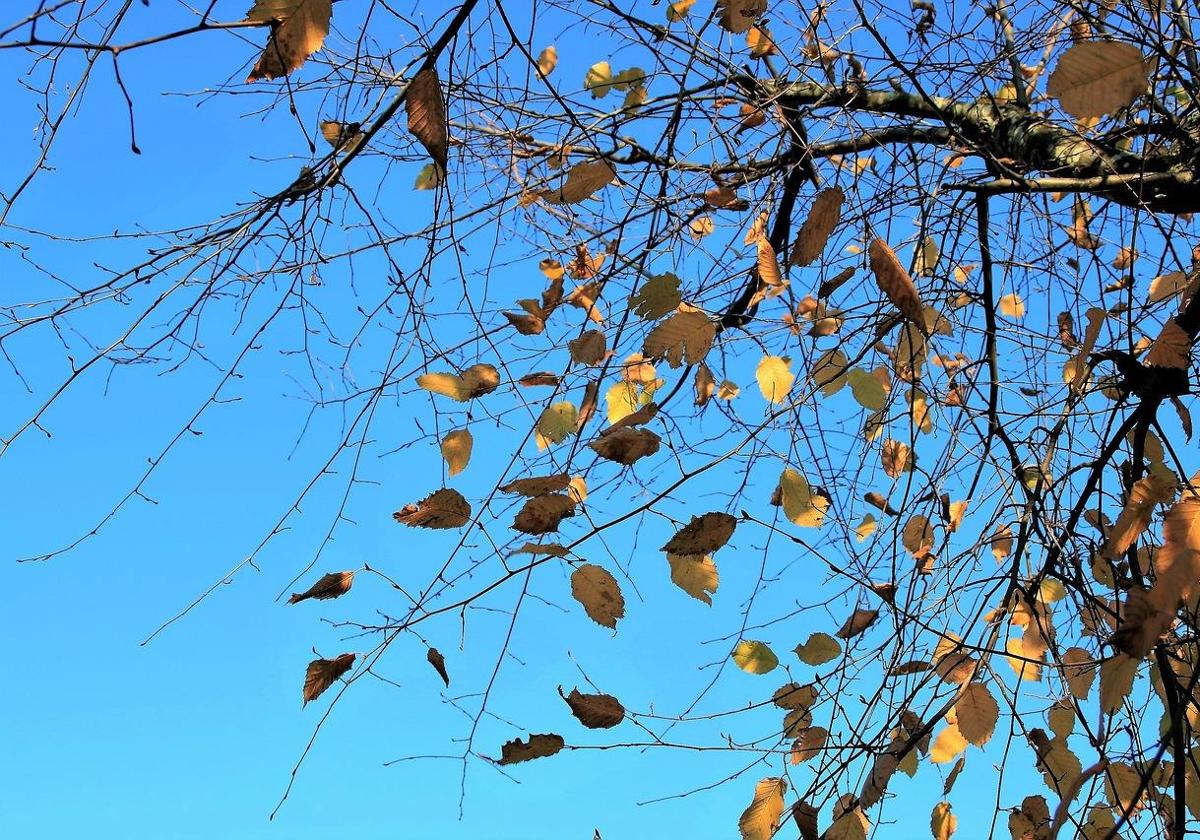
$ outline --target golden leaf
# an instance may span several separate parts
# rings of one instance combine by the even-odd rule
[[[711,348],[716,335],[716,323],[702,311],[692,310],[676,313],[655,327],[646,337],[643,352],[646,357],[652,359],[665,359],[672,368],[679,368],[685,361],[689,365],[697,364],[705,357]]]
[[[885,474],[894,479],[899,478],[904,472],[911,471],[914,466],[911,449],[903,442],[893,439],[887,439],[881,445],[881,461]]]
[[[544,409],[537,422],[535,432],[535,438],[538,449],[543,450],[554,444],[560,443],[576,431],[578,412],[574,404],[568,401],[554,403]]]
[[[555,45],[549,45],[542,50],[537,57],[536,62],[538,71],[544,76],[549,76],[557,66],[558,56]]]
[[[961,735],[969,742],[981,748],[991,738],[999,718],[999,706],[987,686],[981,683],[970,683],[965,685],[955,702],[955,710],[957,717],[957,726]]]
[[[812,633],[805,643],[797,645],[794,650],[797,656],[806,664],[813,666],[818,666],[831,661],[841,655],[842,649],[840,644],[834,637],[822,632]]]
[[[552,204],[573,204],[581,202],[589,198],[613,181],[616,177],[616,171],[607,160],[597,160],[577,164],[569,170],[565,181],[558,190],[546,190],[541,193],[542,198]]]
[[[731,657],[737,666],[746,672],[757,675],[763,675],[775,669],[779,663],[777,658],[769,646],[760,641],[742,639],[738,642],[731,653]]]
[[[759,363],[756,370],[756,378],[763,396],[772,404],[784,402],[791,388],[795,378],[790,369],[790,360],[786,357],[773,356],[767,355]]]
[[[257,0],[247,14],[247,20],[272,23],[271,32],[262,54],[247,78],[247,82],[286,76],[300,67],[309,56],[320,49],[328,33],[332,14],[332,0]]]
[[[784,795],[787,790],[788,785],[785,779],[778,777],[767,777],[757,783],[752,801],[739,818],[739,830],[743,840],[771,840],[777,831],[784,808]]]
[[[999,311],[1004,315],[1011,318],[1023,318],[1025,314],[1025,305],[1020,295],[1012,293],[1001,296],[997,302]]]
[[[942,730],[934,740],[930,748],[930,760],[934,763],[947,763],[955,759],[966,749],[968,742],[963,736],[956,724],[952,723]]]
[[[440,447],[442,455],[448,466],[449,475],[454,476],[460,473],[466,468],[471,456],[473,445],[473,437],[467,428],[450,432],[442,439]]]
[[[618,583],[608,571],[594,564],[585,564],[578,567],[571,575],[572,595],[584,608],[589,618],[604,627],[615,630],[617,621],[625,615],[625,604]]]
[[[1119,709],[1131,690],[1133,681],[1140,661],[1123,653],[1119,653],[1100,664],[1100,700],[1101,710],[1106,714],[1114,713]]]
[[[826,512],[829,506],[829,498],[823,494],[811,492],[808,482],[802,474],[790,467],[784,469],[780,477],[778,487],[780,503],[788,520],[801,527],[821,527]]]
[[[952,812],[949,802],[943,801],[935,805],[931,813],[930,826],[933,840],[949,840],[957,828],[957,818]]]
[[[683,555],[685,554],[668,553],[667,558],[670,568],[670,575],[672,582],[689,595],[707,604],[712,605],[711,594],[715,594],[719,584],[719,577],[717,567],[710,556],[703,554]]]
[[[1173,478],[1154,473],[1151,473],[1136,482],[1130,492],[1128,500],[1109,533],[1105,551],[1108,557],[1114,559],[1125,553],[1149,525],[1156,504],[1169,502],[1174,497],[1175,485]]]

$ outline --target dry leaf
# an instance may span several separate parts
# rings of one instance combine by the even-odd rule
[[[537,69],[542,76],[549,76],[557,66],[558,56],[555,45],[551,45],[544,48],[539,54],[536,60]]]
[[[332,0],[257,0],[247,14],[247,20],[271,23],[271,31],[264,51],[247,78],[247,82],[286,76],[301,66],[309,56],[320,49],[329,30],[332,13]]]
[[[720,512],[711,512],[693,518],[660,549],[670,554],[699,555],[711,554],[724,546],[732,536],[737,525],[736,517]]]
[[[421,142],[432,159],[445,171],[448,160],[448,124],[442,90],[436,69],[429,67],[418,72],[408,86],[405,100],[409,132]]]
[[[440,529],[458,528],[467,523],[471,515],[471,506],[459,491],[449,488],[443,488],[435,492],[418,503],[406,505],[402,510],[396,512],[392,515],[396,521],[407,526]]]
[[[333,659],[318,659],[313,661],[308,665],[302,694],[304,704],[319,697],[326,689],[351,668],[356,658],[356,653],[344,653]]]
[[[578,363],[586,365],[596,365],[606,357],[606,339],[604,334],[597,330],[590,330],[585,332],[579,337],[568,342],[569,351],[572,359]]]
[[[817,632],[810,635],[807,641],[796,646],[794,651],[800,660],[811,666],[818,666],[834,660],[841,655],[842,649],[840,644],[834,637],[822,632]]]
[[[1132,45],[1113,41],[1084,41],[1074,45],[1063,55],[1047,82],[1047,93],[1058,100],[1067,113],[1079,119],[1102,117],[1129,105],[1146,90],[1148,83],[1147,63],[1138,48]]]
[[[1185,330],[1173,319],[1169,319],[1164,326],[1160,334],[1151,347],[1146,357],[1146,364],[1153,366],[1179,369],[1187,371],[1190,361],[1189,357],[1191,346],[1191,340]]]
[[[716,335],[716,324],[703,311],[693,310],[676,313],[655,327],[646,337],[643,353],[649,359],[665,359],[672,368],[677,368],[684,364],[693,365],[702,361],[711,348]]]
[[[719,584],[718,570],[710,556],[703,554],[691,555],[668,553],[667,558],[670,568],[670,575],[672,582],[689,595],[707,604],[712,605],[711,594],[715,593]]]
[[[743,639],[738,642],[731,653],[731,657],[737,666],[746,672],[757,675],[763,675],[775,669],[779,663],[777,658],[769,646],[760,641]]]
[[[836,634],[839,638],[848,640],[861,634],[873,624],[878,615],[878,611],[869,609],[856,609],[846,620]]]
[[[570,476],[565,473],[542,477],[533,477],[515,480],[499,488],[502,492],[531,497],[555,493],[566,489],[570,483]]]
[[[658,450],[662,439],[650,430],[622,427],[589,444],[590,448],[603,458],[628,466],[640,459],[655,454]]]
[[[470,459],[473,447],[473,437],[467,428],[450,432],[442,439],[440,447],[442,455],[448,466],[449,475],[454,476],[462,472],[466,467]]]
[[[615,727],[623,721],[625,714],[625,709],[616,697],[606,694],[581,694],[576,687],[571,693],[563,698],[582,725],[591,729],[605,729]]]
[[[592,564],[584,564],[575,569],[571,576],[572,595],[584,608],[589,618],[602,626],[615,630],[617,621],[625,615],[625,603],[618,584],[614,577],[602,567]]]
[[[574,516],[575,500],[568,495],[554,494],[537,496],[529,499],[515,517],[512,527],[516,530],[533,535],[539,535],[555,531],[559,528],[562,519]]]
[[[796,242],[791,254],[790,264],[797,266],[808,266],[820,256],[828,240],[840,221],[844,194],[838,187],[831,187],[820,192],[816,197],[806,219],[797,235]],[[825,298],[832,292],[823,285],[819,296]],[[843,281],[853,274],[853,269],[847,269],[846,276]]]
[[[915,287],[911,278],[892,250],[882,239],[876,238],[870,244],[868,250],[871,267],[879,287],[905,318],[922,332],[926,333],[924,311]]]
[[[564,739],[556,734],[531,734],[527,743],[517,739],[502,744],[502,757],[497,763],[501,765],[508,765],[539,758],[551,756],[563,749],[565,745]]]
[[[288,604],[294,604],[309,599],[325,600],[339,597],[349,591],[353,582],[354,574],[353,570],[324,574],[315,584],[302,593],[291,594]]]
[[[597,160],[577,164],[570,169],[564,182],[558,190],[546,190],[541,193],[542,198],[552,204],[573,204],[581,202],[589,198],[613,181],[616,177],[616,171],[607,160]]]
[[[914,465],[911,449],[905,444],[895,439],[887,439],[881,446],[881,461],[885,474],[892,479],[898,479],[903,472],[911,471]]]
[[[444,656],[435,648],[430,647],[427,652],[427,660],[443,680],[448,688],[450,684],[450,678],[446,669]]]
[[[965,686],[955,702],[955,710],[957,717],[957,726],[962,736],[969,742],[980,747],[987,743],[992,736],[999,718],[999,706],[987,686],[981,683],[970,683]]]
[[[784,796],[788,787],[787,781],[780,777],[767,777],[757,783],[752,801],[739,818],[739,830],[743,840],[772,840],[778,828],[784,808]],[[742,0],[723,0],[726,2],[737,3]]]

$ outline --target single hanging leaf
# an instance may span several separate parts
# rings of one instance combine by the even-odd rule
[[[349,591],[353,583],[354,571],[343,571],[325,574],[312,586],[302,593],[291,594],[288,604],[294,604],[309,599],[325,600],[339,597]]]
[[[923,308],[916,289],[911,278],[892,250],[882,239],[876,238],[869,245],[868,252],[871,268],[879,287],[901,314],[923,334],[927,334]]]
[[[625,603],[618,584],[614,577],[602,567],[592,564],[585,564],[578,567],[571,575],[572,595],[584,608],[589,618],[602,626],[615,630],[617,621],[625,615]]]
[[[846,380],[850,385],[854,398],[860,405],[869,410],[876,411],[883,409],[887,400],[887,393],[880,378],[859,368],[853,368],[846,374]]]
[[[943,801],[936,804],[931,814],[930,826],[933,840],[949,840],[957,828],[957,818],[952,812],[950,803]]]
[[[558,56],[556,48],[553,44],[544,48],[537,57],[536,62],[537,68],[541,75],[548,77],[554,70],[557,66]]]
[[[501,765],[508,765],[539,758],[551,756],[563,749],[565,745],[564,739],[556,734],[531,734],[527,743],[517,739],[502,744],[502,757],[497,763]]]
[[[1147,63],[1137,46],[1113,41],[1084,41],[1075,44],[1062,57],[1047,81],[1047,93],[1058,100],[1064,111],[1078,119],[1098,118],[1114,112],[1129,105],[1146,90],[1149,81]]]
[[[956,724],[950,723],[946,728],[942,730],[934,740],[930,748],[930,760],[934,763],[947,763],[955,759],[966,750],[968,743],[959,730]]]
[[[1158,337],[1151,346],[1146,358],[1146,364],[1153,366],[1187,370],[1190,362],[1191,341],[1186,331],[1172,318],[1167,321]]]
[[[672,582],[689,595],[707,604],[712,605],[711,595],[716,592],[719,582],[718,570],[710,556],[702,554],[690,555],[668,553],[667,558],[670,568],[670,575]]]
[[[1010,293],[1000,297],[997,302],[999,311],[1007,317],[1018,319],[1023,318],[1025,314],[1025,305],[1021,296],[1015,293]]]
[[[969,742],[980,747],[984,746],[991,738],[999,718],[999,706],[987,686],[981,683],[968,683],[963,689],[955,703],[955,710],[957,717],[957,726],[962,736]]]
[[[423,527],[437,529],[448,529],[461,527],[469,521],[471,514],[471,506],[459,491],[449,488],[443,488],[435,492],[418,503],[406,505],[403,509],[394,513],[393,517],[397,522],[412,527]]]
[[[723,29],[736,34],[743,34],[748,32],[758,18],[765,14],[767,7],[767,0],[717,0],[718,21]]]
[[[449,475],[454,476],[460,473],[466,468],[471,456],[473,445],[473,438],[469,430],[462,429],[450,432],[443,439],[440,446],[442,455],[448,466]]]
[[[427,660],[443,680],[448,688],[450,684],[450,678],[446,669],[444,656],[435,648],[430,647],[427,652]]]
[[[801,709],[807,709],[815,703],[817,695],[816,690],[813,685],[803,685],[793,682],[781,686],[772,694],[772,703],[779,708],[790,710]]]
[[[558,190],[546,190],[541,193],[542,198],[552,204],[576,204],[589,198],[613,181],[616,177],[616,172],[610,163],[604,159],[577,164],[569,170],[566,180]]]
[[[533,535],[540,535],[558,530],[562,519],[574,516],[576,502],[570,495],[552,494],[530,498],[517,514],[512,527],[516,530]]]
[[[752,674],[761,675],[768,673],[776,668],[779,663],[777,657],[765,643],[753,640],[740,640],[730,655],[739,668]]]
[[[878,615],[878,611],[869,609],[856,609],[846,620],[837,633],[837,637],[846,640],[853,638],[861,634],[873,624]]]
[[[1119,653],[1101,664],[1100,669],[1100,701],[1101,709],[1106,715],[1118,711],[1131,690],[1134,677],[1140,661],[1123,653]]]
[[[841,655],[842,649],[840,644],[834,637],[822,632],[815,632],[805,642],[796,646],[795,653],[804,663],[813,666],[818,666],[834,660]]]
[[[571,358],[578,363],[586,365],[596,365],[605,358],[607,349],[605,334],[597,330],[590,330],[585,332],[578,338],[569,341],[568,346]]]
[[[610,434],[605,435],[589,444],[590,448],[603,458],[628,466],[643,458],[655,454],[658,450],[662,439],[650,430],[622,427]]]
[[[405,103],[408,120],[408,129],[422,144],[432,159],[445,171],[448,160],[448,125],[442,89],[436,69],[431,67],[420,71],[411,81],[407,90]]]
[[[796,525],[804,527],[820,527],[823,523],[825,514],[829,506],[829,498],[821,493],[812,493],[805,477],[791,467],[785,468],[780,478],[778,487],[779,499],[786,517]]]
[[[716,387],[716,381],[707,365],[701,363],[697,368],[694,378],[695,405],[701,407],[707,404],[714,394]]]
[[[1136,482],[1132,488],[1124,508],[1109,532],[1106,548],[1106,555],[1111,559],[1116,559],[1125,553],[1149,526],[1154,509],[1157,504],[1171,501],[1175,491],[1175,483],[1173,479],[1156,473],[1151,473]]]
[[[798,764],[812,759],[820,755],[828,739],[829,733],[826,728],[815,726],[810,726],[799,733],[793,744],[790,752],[789,759],[792,764]]]
[[[356,653],[345,653],[333,659],[318,659],[313,661],[308,665],[302,694],[304,704],[317,698],[338,679],[351,668],[356,658]]]
[[[271,23],[271,31],[264,51],[247,78],[247,82],[286,76],[300,67],[309,56],[320,49],[329,30],[332,13],[332,0],[257,0],[247,14],[247,20]]]
[[[560,443],[576,431],[578,416],[578,412],[574,404],[568,401],[561,401],[553,404],[544,409],[536,425],[535,438],[538,449],[543,450],[554,444]]]
[[[680,279],[670,272],[653,276],[642,285],[637,292],[630,297],[630,306],[638,317],[647,320],[656,320],[675,310],[681,304]]]
[[[720,512],[711,512],[693,518],[660,549],[671,554],[698,555],[709,554],[716,551],[727,543],[732,536],[737,525],[736,517]]]
[[[765,356],[757,366],[756,377],[760,390],[765,398],[772,404],[780,403],[785,401],[795,379],[794,375],[790,369],[790,361],[787,357],[771,356]]]
[[[571,480],[569,475],[564,473],[548,476],[517,479],[499,488],[502,492],[530,497],[556,493],[566,489],[569,485]]]
[[[842,205],[844,201],[844,193],[836,187],[831,187],[820,192],[816,197],[806,219],[797,235],[796,242],[791,254],[790,263],[795,266],[807,266],[813,263],[822,253],[830,236],[840,221]],[[823,287],[821,297],[827,297],[830,292]]]
[[[625,714],[625,709],[616,697],[606,694],[581,694],[577,688],[563,698],[573,713],[583,726],[593,729],[605,729],[615,727],[623,721]]]
[[[893,439],[889,439],[884,441],[881,447],[881,461],[885,474],[894,479],[898,479],[904,472],[911,471],[914,465],[910,448],[902,442]]]
[[[780,777],[767,777],[757,783],[752,801],[739,818],[739,829],[743,840],[772,840],[779,827],[784,808],[784,796],[788,787],[786,780]]]
[[[855,535],[857,542],[861,543],[873,535],[877,527],[877,522],[874,515],[867,513],[859,524],[855,529]]]
[[[647,335],[643,350],[644,356],[649,359],[665,359],[672,368],[677,368],[684,364],[693,365],[702,361],[711,348],[716,335],[716,323],[702,311],[694,310],[676,313],[658,325]]]

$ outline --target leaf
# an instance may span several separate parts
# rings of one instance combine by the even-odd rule
[[[784,402],[791,388],[795,378],[790,369],[790,360],[785,357],[767,355],[759,363],[756,370],[756,377],[760,390],[765,398],[772,404]]]
[[[1062,656],[1064,677],[1067,681],[1070,692],[1076,699],[1086,700],[1095,677],[1096,669],[1092,662],[1093,658],[1085,649],[1077,647],[1071,647],[1064,652]]]
[[[716,387],[716,383],[711,371],[706,364],[701,363],[697,368],[694,378],[695,405],[699,407],[705,406],[712,397]]]
[[[846,373],[846,380],[850,386],[855,400],[863,407],[873,411],[882,410],[886,404],[887,394],[879,378],[859,368],[853,368]]]
[[[602,626],[615,630],[617,621],[625,615],[625,604],[618,583],[608,571],[601,567],[593,564],[584,564],[575,569],[571,576],[572,595],[584,608],[589,618]]]
[[[443,488],[435,492],[418,503],[408,505],[393,514],[394,519],[399,523],[412,527],[423,527],[437,529],[449,529],[461,527],[469,521],[471,514],[471,506],[459,491],[449,488]]]
[[[848,640],[861,634],[873,624],[878,615],[878,611],[869,609],[856,609],[846,620],[843,625],[836,634],[838,638]]]
[[[716,335],[716,323],[702,311],[693,310],[676,313],[655,327],[646,337],[643,353],[649,359],[665,359],[672,368],[677,368],[684,364],[693,365],[702,361],[711,348]]]
[[[262,54],[247,78],[247,82],[286,76],[300,67],[309,56],[320,49],[329,30],[332,13],[332,0],[257,0],[247,14],[247,20],[272,23],[271,32]]]
[[[737,666],[746,672],[757,675],[763,675],[775,669],[779,663],[778,659],[768,645],[759,641],[743,639],[739,641],[731,653],[731,657]]]
[[[724,546],[732,536],[738,521],[734,516],[720,512],[711,512],[693,518],[660,549],[670,554],[697,555],[711,554]]]
[[[293,604],[309,599],[325,600],[339,597],[349,591],[353,583],[354,571],[343,571],[324,574],[319,580],[303,593],[292,594],[288,603]]]
[[[818,493],[812,493],[805,477],[791,467],[785,468],[779,479],[779,489],[780,501],[786,517],[794,524],[804,527],[820,527],[823,523],[824,517],[829,505],[828,497]]]
[[[409,132],[420,141],[431,158],[445,171],[447,167],[449,138],[446,111],[441,85],[435,68],[429,67],[417,73],[408,86],[405,101]]]
[[[902,442],[893,439],[889,439],[884,441],[881,447],[881,461],[885,474],[894,479],[898,479],[904,472],[912,470],[914,465],[910,448]]]
[[[829,733],[824,727],[810,726],[801,731],[792,746],[789,758],[792,764],[802,763],[820,755],[828,739]]]
[[[776,254],[768,239],[764,236],[758,239],[756,244],[757,252],[757,270],[761,281],[766,287],[770,287],[778,291],[787,284],[780,271]]]
[[[902,541],[904,548],[918,560],[927,557],[932,551],[934,544],[933,526],[925,515],[915,515],[909,519],[903,530]]]
[[[926,236],[917,250],[915,256],[914,271],[919,275],[925,277],[933,277],[940,255],[940,249],[936,240],[930,236]]]
[[[430,647],[427,652],[427,660],[443,680],[448,688],[450,684],[450,678],[446,669],[444,656],[435,648]]]
[[[1129,497],[1121,513],[1109,532],[1105,552],[1109,558],[1116,559],[1125,553],[1149,526],[1154,509],[1157,504],[1168,502],[1174,497],[1175,483],[1173,479],[1156,473],[1152,473],[1136,481],[1129,493]]]
[[[566,489],[570,483],[570,476],[564,473],[548,476],[517,479],[499,488],[502,492],[530,497],[555,493]]]
[[[991,738],[999,718],[999,708],[995,699],[986,685],[972,682],[966,685],[955,702],[955,710],[957,717],[957,726],[962,736],[969,742],[979,747],[984,746]]]
[[[855,535],[857,542],[861,543],[873,535],[877,527],[876,519],[874,515],[867,513],[859,524],[855,529]]]
[[[739,818],[739,829],[743,840],[771,840],[778,829],[784,808],[784,796],[788,787],[786,780],[780,777],[767,777],[757,783],[752,801]]]
[[[616,177],[616,171],[607,160],[597,160],[577,164],[569,170],[565,181],[558,190],[548,190],[541,193],[542,198],[552,204],[577,204],[589,198],[613,181]]]
[[[1047,81],[1047,93],[1058,100],[1063,109],[1072,116],[1081,119],[1102,117],[1129,105],[1146,90],[1148,83],[1148,66],[1139,49],[1133,45],[1112,41],[1082,41],[1072,46],[1062,57]]]
[[[952,812],[950,803],[943,801],[934,806],[931,814],[930,825],[933,840],[949,840],[957,828],[957,818]]]
[[[818,666],[834,660],[841,655],[842,649],[840,644],[834,637],[822,632],[817,632],[810,635],[807,641],[796,646],[795,653],[804,663],[813,666]]]
[[[516,516],[512,527],[516,530],[533,535],[540,535],[558,530],[562,519],[573,517],[576,501],[568,495],[552,494],[530,498],[523,506]]]
[[[695,0],[675,0],[666,7],[666,18],[669,24],[686,18],[695,2]]]
[[[313,661],[308,665],[302,694],[304,704],[316,699],[338,679],[351,668],[356,658],[356,653],[344,653],[333,659],[318,659]]]
[[[1102,712],[1109,715],[1118,711],[1131,690],[1134,677],[1138,669],[1139,661],[1123,653],[1119,653],[1100,664],[1100,704]]]
[[[807,709],[816,702],[817,693],[813,685],[802,685],[794,682],[790,682],[782,686],[772,694],[772,703],[779,708],[788,710]]]
[[[1149,303],[1156,304],[1181,294],[1189,287],[1188,275],[1181,271],[1175,271],[1152,279],[1149,289]]]
[[[414,189],[423,191],[437,189],[444,181],[444,174],[440,167],[434,163],[429,163],[420,170],[414,182]]]
[[[831,396],[841,390],[848,381],[848,374],[849,362],[845,354],[840,349],[833,349],[824,353],[812,367],[811,378],[825,396]]]
[[[573,403],[566,401],[553,403],[543,410],[536,425],[535,437],[538,449],[543,450],[554,444],[560,443],[576,431],[578,416],[577,410]]]
[[[675,310],[681,302],[680,279],[671,272],[651,276],[630,299],[630,306],[638,317],[647,320],[656,320]]]
[[[997,302],[998,308],[1001,313],[1007,317],[1018,319],[1024,317],[1025,313],[1025,305],[1020,295],[1014,293],[1010,293],[1000,297]]]
[[[473,445],[473,437],[467,428],[450,432],[443,438],[440,447],[442,455],[448,466],[449,475],[454,476],[460,473],[466,468],[471,456]]]
[[[766,0],[717,0],[718,21],[723,29],[736,34],[745,34],[755,22],[759,18],[766,12],[767,4]]]
[[[590,330],[585,332],[579,337],[568,342],[569,351],[572,359],[578,363],[586,365],[596,365],[606,357],[606,339],[604,333],[597,330]]]
[[[790,256],[790,264],[796,266],[807,266],[813,263],[822,253],[830,236],[840,222],[844,193],[836,186],[821,191],[814,200],[808,216],[798,232],[795,245]],[[820,297],[827,297],[830,291],[824,290]]]
[[[869,245],[868,252],[871,268],[879,287],[901,314],[921,332],[926,333],[923,308],[915,287],[911,278],[892,250],[882,239],[876,238]]]
[[[968,744],[956,724],[952,723],[942,730],[934,740],[930,748],[930,759],[934,764],[946,763],[956,759],[966,748]]]
[[[573,714],[583,726],[592,729],[605,729],[615,727],[623,721],[625,714],[625,709],[616,697],[606,694],[581,694],[576,687],[570,694],[563,697]]]
[[[654,454],[658,451],[661,440],[658,435],[649,430],[624,427],[589,444],[590,448],[603,458],[628,466],[640,459]]]
[[[1152,345],[1146,357],[1146,364],[1153,366],[1178,369],[1186,371],[1189,367],[1190,359],[1191,340],[1188,334],[1175,319],[1169,319]]]
[[[423,374],[417,377],[417,384],[427,391],[449,397],[457,401],[463,402],[491,393],[499,386],[499,374],[495,367],[489,364],[475,364],[458,374],[440,372]]]
[[[689,595],[707,604],[712,605],[710,594],[716,593],[719,582],[718,570],[710,556],[703,554],[686,554],[668,553],[667,558],[670,568],[670,575],[672,582]]]
[[[556,734],[531,734],[526,742],[517,739],[504,743],[501,749],[503,755],[497,763],[501,765],[508,765],[545,757],[552,756],[564,748],[565,744],[564,739]]]
[[[537,57],[536,61],[537,69],[542,76],[547,77],[553,72],[557,65],[558,59],[557,51],[555,45],[549,45],[542,50]]]

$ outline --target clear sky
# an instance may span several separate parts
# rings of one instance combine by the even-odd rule
[[[221,326],[239,313],[236,299],[214,304],[202,358],[168,375],[162,366],[138,365],[83,378],[0,460],[1,638],[9,664],[0,697],[5,761],[0,762],[0,833],[12,838],[562,838],[733,837],[757,779],[782,770],[760,765],[713,790],[677,798],[744,770],[751,754],[674,750],[577,750],[507,769],[461,755],[518,593],[507,587],[472,613],[465,637],[455,616],[420,627],[423,639],[445,653],[453,684],[445,690],[416,638],[399,640],[378,669],[391,681],[362,679],[336,704],[275,820],[268,820],[333,693],[303,707],[299,689],[312,656],[369,651],[374,643],[332,623],[402,614],[406,604],[382,579],[361,572],[351,594],[337,601],[286,606],[278,599],[324,538],[342,491],[338,481],[324,482],[261,555],[188,615],[142,646],[143,639],[244,559],[314,474],[343,423],[339,410],[310,413],[300,356],[255,352],[224,403],[207,411],[144,489],[150,500],[133,500],[94,538],[45,563],[9,563],[72,541],[110,510],[196,409],[247,336]],[[208,33],[122,58],[122,74],[134,99],[139,156],[130,151],[127,111],[104,61],[41,173],[0,233],[0,294],[5,302],[62,293],[33,268],[34,262],[81,286],[137,258],[147,245],[134,239],[55,242],[25,229],[89,236],[198,223],[287,184],[311,157],[297,122],[282,106],[263,114],[272,86],[239,96],[207,96],[204,89],[244,75],[259,34]],[[748,531],[720,553],[721,589],[711,609],[672,586],[659,547],[673,528],[652,519],[637,537],[620,533],[594,551],[631,575],[628,615],[615,636],[586,620],[570,600],[566,571],[540,569],[494,689],[498,699],[475,733],[474,752],[496,758],[501,742],[532,732],[559,732],[574,746],[645,740],[635,725],[600,734],[580,729],[555,691],[593,683],[640,711],[652,711],[665,684],[673,700],[698,694],[724,660],[756,583],[798,563],[811,563],[813,584],[826,574],[812,559],[775,545],[763,570],[766,535]],[[382,457],[415,436],[429,398],[405,386],[373,430],[375,444],[335,539],[297,590],[327,571],[373,567],[418,586],[441,564],[451,541],[395,525],[390,512],[442,485],[442,457],[429,442]],[[63,377],[83,340],[42,330],[8,346],[20,372],[0,364],[0,430],[7,436]],[[824,614],[803,613],[757,631],[780,652],[787,670],[758,678],[726,665],[700,713],[766,700],[789,676],[805,683],[820,675],[789,652],[813,630],[833,630],[848,610],[841,599]],[[2,52],[0,189],[11,190],[34,160],[35,97],[11,82],[26,70],[27,56]],[[876,811],[883,838],[924,837],[947,769],[923,763],[915,780],[896,778],[897,801]],[[984,837],[995,804],[992,755],[972,749],[953,797],[962,838]],[[478,424],[473,464],[452,484],[473,499],[485,494],[508,463],[507,432]],[[369,283],[387,268],[369,255],[356,263],[354,277],[336,265],[313,288],[335,321],[354,315],[346,283]],[[681,742],[710,743],[713,732],[761,739],[779,720],[767,714],[678,728]],[[428,222],[433,193],[378,196],[398,228],[414,230]],[[1006,780],[1004,806],[1037,789],[1032,768],[1020,766]],[[503,299],[526,297],[537,271],[525,264],[522,279],[495,278]],[[89,336],[110,335],[120,318],[105,312],[76,321]],[[267,335],[270,347],[297,347],[304,333],[289,321]],[[765,504],[779,467],[777,462],[746,478]],[[318,371],[333,391],[373,370]],[[695,511],[715,485],[699,482],[674,512]],[[563,53],[559,72],[581,79],[589,56]],[[772,589],[759,616],[776,616],[794,598]],[[325,113],[311,97],[299,119],[309,133]],[[151,9],[138,28],[162,29]],[[220,4],[234,18],[246,3]],[[753,383],[751,358],[740,381]]]

